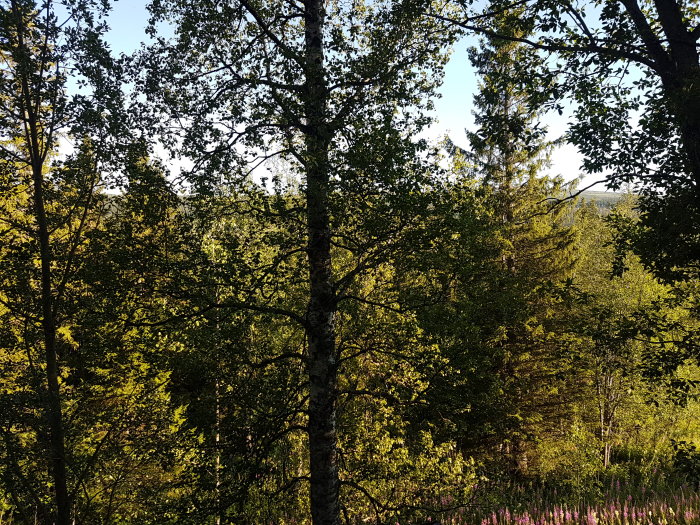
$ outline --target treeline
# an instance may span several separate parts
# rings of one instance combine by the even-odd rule
[[[315,0],[266,4],[170,1],[151,4],[153,35],[161,22],[175,24],[176,34],[131,57],[112,58],[104,38],[105,3],[12,0],[1,10],[0,153],[0,519],[15,523],[408,523],[496,505],[508,483],[552,483],[574,498],[589,497],[612,476],[641,480],[656,468],[696,481],[697,298],[697,240],[686,223],[661,213],[670,199],[691,201],[693,166],[658,160],[654,181],[671,180],[668,186],[625,196],[610,210],[577,200],[574,187],[544,174],[551,145],[539,120],[565,86],[534,68],[551,66],[526,40],[538,29],[524,8],[499,9],[480,28],[486,37],[470,57],[482,80],[474,105],[478,130],[469,135],[469,149],[418,140],[449,48],[460,33],[452,12],[417,3],[324,4]],[[152,153],[156,143],[189,162],[173,172]],[[582,121],[570,138],[587,153],[598,152]],[[687,158],[688,139],[680,127],[678,139],[666,146],[673,160]],[[569,87],[582,104],[590,102],[584,83]],[[611,68],[607,55],[589,67]],[[663,247],[652,240],[671,231]]]
[[[659,327],[658,316],[690,331],[696,322],[670,288],[656,281],[633,256],[626,257],[627,271],[612,278],[614,228],[594,204],[560,203],[553,212],[545,198],[560,193],[557,183],[542,176],[517,180],[517,185],[472,178],[456,167],[457,180],[424,187],[404,202],[405,216],[381,196],[364,200],[366,208],[385,211],[374,218],[349,216],[340,229],[336,272],[359,274],[347,287],[336,318],[339,362],[337,425],[343,514],[347,521],[413,519],[474,503],[474,488],[485,479],[539,479],[560,483],[563,489],[584,493],[613,467],[619,475],[641,475],[666,466],[672,439],[689,440],[698,433],[695,403],[676,402],[680,380],[697,378],[694,367],[661,371],[678,352]],[[82,229],[82,244],[74,251],[57,251],[54,264],[62,271],[71,252],[73,271],[65,291],[57,333],[67,476],[72,512],[84,523],[304,522],[308,517],[307,344],[304,332],[304,254],[297,248],[304,231],[295,217],[299,194],[248,194],[195,200],[175,196],[156,167],[140,159],[129,166],[130,186],[120,195],[93,194],[96,205]],[[6,513],[20,523],[50,514],[52,480],[46,444],[42,333],[28,319],[40,299],[35,288],[17,286],[37,267],[37,249],[15,231],[2,246],[3,267],[3,500]],[[26,196],[18,191],[2,205],[16,223],[31,221]],[[54,203],[54,228],[69,238],[70,193]],[[633,218],[633,196],[617,204],[615,214]],[[513,209],[513,217],[504,221],[503,209]]]

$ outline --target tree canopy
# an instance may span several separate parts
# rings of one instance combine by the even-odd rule
[[[686,521],[700,513],[698,437],[698,232],[698,33],[696,5],[676,2],[489,2],[264,0],[153,0],[148,4],[150,42],[131,56],[114,56],[107,42],[109,1],[8,0],[0,3],[0,510],[0,523],[281,523],[526,523],[539,512],[550,513],[541,523],[613,523],[594,506],[621,499],[620,478],[630,485],[628,504],[667,516],[665,492],[681,491]],[[467,30],[481,36],[469,55],[480,81],[467,148],[425,138],[450,49]],[[613,206],[577,199],[575,185],[545,174],[554,143],[547,140],[546,115],[574,104],[567,140],[583,152],[586,172],[603,174],[612,189],[634,184],[638,192],[615,196]]]

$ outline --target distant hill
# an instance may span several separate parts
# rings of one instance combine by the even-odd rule
[[[626,196],[625,194],[612,192],[598,191],[584,191],[580,196],[583,202],[592,202],[602,209],[610,209],[614,207],[616,203]]]

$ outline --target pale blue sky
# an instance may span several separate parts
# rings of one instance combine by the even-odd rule
[[[473,127],[472,106],[472,99],[477,87],[478,78],[467,57],[467,48],[476,43],[476,38],[467,38],[458,43],[446,67],[444,84],[439,90],[441,97],[435,102],[437,122],[431,129],[429,135],[438,138],[448,134],[455,143],[463,147],[467,147],[464,129]],[[109,19],[110,30],[107,37],[114,52],[130,53],[137,49],[146,36],[144,31],[147,20],[146,2],[142,0],[119,0],[114,3]],[[580,156],[572,146],[564,146],[554,152],[550,174],[561,175],[567,180],[571,180],[579,176]],[[556,114],[546,116],[546,123],[550,130],[550,138],[556,138],[566,130],[566,113],[563,117]],[[586,184],[596,179],[586,178],[582,184]]]

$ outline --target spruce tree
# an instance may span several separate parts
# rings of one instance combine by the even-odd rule
[[[500,380],[503,384],[510,422],[506,427],[504,451],[510,454],[516,472],[528,473],[526,443],[547,427],[555,424],[561,413],[559,403],[565,383],[557,378],[565,377],[567,363],[557,358],[558,347],[553,341],[556,321],[553,317],[554,299],[547,294],[547,284],[561,281],[569,276],[573,265],[575,230],[566,223],[572,219],[570,205],[553,205],[563,194],[562,181],[544,175],[552,145],[546,138],[546,129],[540,123],[540,94],[547,91],[535,78],[524,84],[518,68],[537,59],[533,49],[512,40],[491,37],[486,39],[479,50],[472,50],[470,58],[481,79],[479,92],[474,98],[476,131],[468,134],[471,146],[468,159],[475,177],[484,188],[494,223],[494,230],[500,241],[500,275],[496,273],[495,292],[498,299],[492,302],[492,315],[499,320],[501,334],[493,349],[501,353]],[[520,38],[527,35],[528,27],[523,27],[517,9],[502,13],[492,21],[494,32]]]
[[[441,244],[444,258],[435,261],[447,289],[445,304],[424,317],[425,325],[442,348],[450,372],[433,382],[432,403],[450,407],[444,434],[457,433],[464,449],[506,459],[512,472],[527,474],[529,444],[559,423],[566,410],[560,399],[570,387],[569,363],[562,356],[556,335],[562,328],[551,286],[570,276],[575,261],[574,246],[576,235],[569,204],[555,204],[565,191],[561,180],[543,175],[552,145],[546,139],[546,130],[539,124],[542,89],[534,84],[519,84],[518,67],[534,50],[507,39],[486,38],[480,48],[471,50],[470,58],[480,76],[479,91],[474,100],[476,131],[468,133],[471,146],[454,157],[458,181],[451,187],[452,217],[447,216],[452,242]],[[518,35],[526,34],[527,28],[521,26],[517,11],[506,11],[493,21],[495,31]]]

